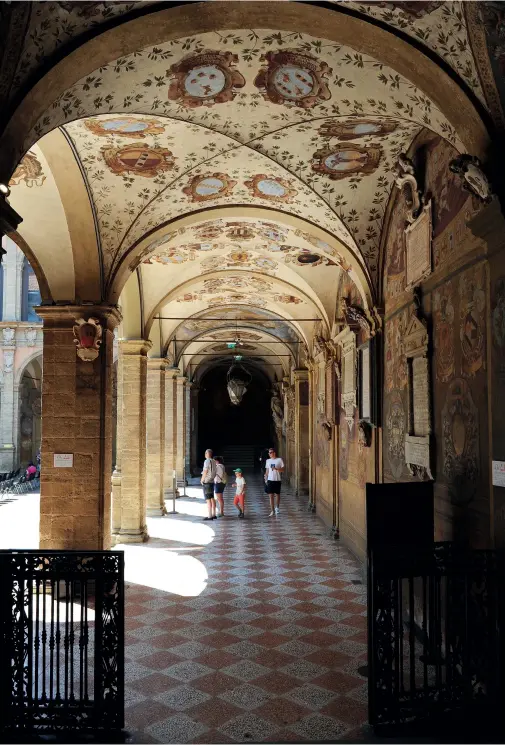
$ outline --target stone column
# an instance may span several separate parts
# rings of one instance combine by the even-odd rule
[[[166,368],[164,373],[165,379],[165,448],[164,473],[165,499],[173,497],[173,472],[176,468],[177,440],[177,377],[180,371],[176,368]]]
[[[147,487],[147,515],[152,516],[158,516],[166,514],[164,491],[165,461],[165,367],[167,362],[163,359],[155,358],[147,360],[147,397],[146,410],[147,446],[146,465]]]
[[[185,467],[185,475],[186,481],[191,475],[191,452],[192,426],[192,419],[193,415],[192,410],[192,398],[191,394],[192,388],[192,382],[187,379],[185,387]]]
[[[191,388],[191,423],[192,427],[191,436],[191,452],[190,456],[191,460],[191,474],[197,472],[198,452],[198,414],[199,392],[199,388],[193,381]]]
[[[185,477],[184,471],[185,467],[186,428],[186,385],[187,379],[184,375],[177,378],[177,427],[176,450],[176,461],[177,481],[178,485],[183,485]]]
[[[308,370],[302,369],[296,369],[294,373],[295,399],[295,461],[296,465],[295,474],[296,478],[295,483],[295,490],[297,495],[307,495],[309,491],[309,378],[309,374]]]
[[[120,320],[120,314],[114,306],[42,306],[36,311],[43,320],[43,342],[44,370],[42,386],[41,494],[40,507],[40,548],[45,549],[83,549],[102,550],[110,548],[112,447],[112,355],[113,329]],[[97,359],[92,362],[82,360],[77,356],[73,330],[74,322],[80,318],[96,318],[102,326],[102,342]],[[72,467],[59,467],[55,454],[67,454],[72,456]]]
[[[3,374],[1,390],[0,413],[0,471],[4,472],[13,470],[15,466],[17,457],[16,451],[17,437],[17,418],[19,413],[18,392],[14,382],[15,335],[15,329],[4,327],[2,331],[3,335],[3,364],[2,368]]]
[[[118,428],[116,465],[112,479],[113,495],[112,539],[114,544],[141,542],[148,539],[146,523],[146,418],[147,354],[152,345],[151,341],[141,340],[123,340],[119,342],[118,373]]]
[[[314,480],[315,476],[314,469],[314,414],[315,403],[314,382],[314,369],[315,369],[313,360],[311,358],[308,362],[309,377],[308,375],[309,385],[309,459],[309,487],[308,510],[315,511],[315,499]]]

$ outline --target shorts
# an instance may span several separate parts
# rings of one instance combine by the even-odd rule
[[[267,483],[267,493],[270,494],[275,494],[280,495],[281,489],[281,481],[274,481],[268,480]]]
[[[204,483],[203,486],[203,490],[205,499],[213,499],[214,497],[214,487],[213,483]]]
[[[214,492],[217,494],[223,494],[225,488],[225,484],[223,483],[215,483],[214,486]]]

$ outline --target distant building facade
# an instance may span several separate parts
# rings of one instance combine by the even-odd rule
[[[3,238],[3,247],[7,251],[0,266],[0,472],[9,471],[36,459],[40,447],[41,425],[42,341],[42,324],[34,309],[40,302],[40,293],[36,277],[31,266],[21,251],[11,239]]]

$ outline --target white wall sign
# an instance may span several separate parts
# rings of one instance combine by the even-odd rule
[[[492,481],[494,486],[505,487],[505,461],[492,461]]]
[[[55,452],[54,457],[53,464],[55,468],[69,468],[73,467],[73,454],[56,454]]]

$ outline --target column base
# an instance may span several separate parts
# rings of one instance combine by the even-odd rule
[[[139,543],[146,542],[149,538],[149,536],[146,527],[141,530],[133,530],[121,529],[117,532],[111,534],[112,545],[122,544]]]
[[[150,517],[161,517],[167,514],[167,510],[165,505],[164,504],[157,507],[148,507],[147,510],[147,516]]]

